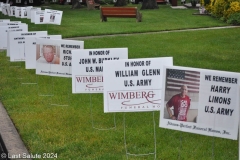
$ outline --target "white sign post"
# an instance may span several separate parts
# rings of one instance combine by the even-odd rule
[[[10,19],[0,19],[0,24],[3,22],[10,22]]]
[[[37,63],[36,61],[36,74],[43,75],[55,76],[60,77],[72,77],[72,50],[77,49],[81,50],[84,49],[84,42],[82,41],[67,40],[51,39],[40,39],[40,38],[36,40],[37,53],[36,54]]]
[[[11,13],[10,16],[15,16],[15,6],[11,6],[10,9]]]
[[[27,6],[26,9],[27,13],[27,17],[25,18],[30,19],[31,19],[31,8],[32,10],[33,6]]]
[[[126,48],[102,48],[100,49],[91,49],[77,50],[73,50],[73,65],[72,72],[73,70],[72,77],[72,92],[75,93],[103,93],[104,88],[103,85],[103,63],[108,60],[113,60],[114,62],[117,60],[123,59],[127,59],[128,57],[128,49]]]
[[[79,51],[80,50],[74,50],[73,53],[73,65],[72,72],[73,70],[72,79],[72,93],[99,93],[103,93],[104,88],[103,83],[103,69],[104,71],[103,63],[107,61],[117,61],[120,59],[127,59],[128,57],[128,49],[126,48],[101,48],[99,49],[87,49]],[[101,124],[101,127],[95,127],[94,120],[93,112],[95,109],[91,109],[92,126],[93,128],[101,130],[112,129],[116,128],[115,117],[114,115],[114,126],[108,127],[103,127]],[[102,102],[98,102],[96,106],[98,108],[103,106]],[[91,108],[93,108],[94,104],[90,99],[90,104]],[[94,96],[98,96],[99,95],[95,94]],[[91,97],[94,95],[90,95]],[[103,114],[102,112],[99,114]],[[103,116],[106,117],[106,115]]]
[[[27,18],[27,11],[26,7],[21,7],[21,18]]]
[[[47,31],[38,31],[34,32],[8,32],[8,37],[9,41],[7,49],[7,55],[11,56],[10,57],[10,61],[12,62],[21,61],[25,61],[25,44],[25,37],[28,36],[38,36],[40,35],[45,36],[47,35]]]
[[[60,25],[61,23],[63,11],[54,10],[46,9],[45,10],[44,21],[42,22],[49,24],[53,24]]]
[[[172,66],[173,62],[172,57],[165,57],[163,58],[156,58],[136,59],[122,60],[114,62],[115,61],[111,61],[104,63],[104,70],[103,74],[104,78],[104,112],[130,112],[147,111],[160,110],[161,103],[162,83],[163,76],[162,72],[163,68],[163,65],[167,65]]]
[[[35,14],[36,11],[41,11],[41,8],[40,8],[32,7],[34,8],[30,8],[29,13],[30,11],[30,15],[28,14],[29,17],[27,17],[31,19],[31,23],[35,23],[35,16],[36,12]]]
[[[15,17],[17,18],[21,18],[21,7],[15,7]]]
[[[2,2],[0,2],[0,12],[2,12],[2,8],[4,3]]]
[[[34,23],[37,24],[44,24],[44,17],[45,11],[43,10],[38,10],[40,11],[35,11],[35,14],[34,19],[35,17]]]
[[[154,111],[153,114],[153,125],[154,152],[150,153],[136,154],[129,153],[127,146],[125,120],[125,112],[145,112],[149,111],[160,110],[161,102],[162,83],[163,75],[162,76],[163,65],[173,66],[173,61],[172,57],[164,57],[162,58],[152,58],[132,59],[115,61],[107,61],[103,63],[104,69],[103,75],[104,81],[104,113],[113,112],[124,112],[124,140],[125,144],[126,156],[133,155],[137,156],[142,155],[154,155],[156,159],[156,141]]]
[[[50,39],[62,39],[62,36],[60,35],[50,35],[46,36],[31,36],[25,37],[25,65],[26,69],[36,69],[36,40],[37,38]]]
[[[193,133],[236,140],[238,135],[239,109],[239,82],[240,74],[231,72],[218,71],[202,69],[198,69],[183,67],[165,67],[163,73],[165,77],[163,84],[165,91],[162,96],[162,103],[160,121],[160,127],[183,131]]]
[[[26,23],[21,23],[21,21],[12,21],[10,22],[2,22],[1,21],[0,26],[15,25],[24,24]]]
[[[27,32],[28,30],[28,25],[19,23],[20,24],[12,23],[14,24],[13,26],[11,22],[10,25],[1,26],[0,24],[0,28],[0,49],[7,49],[8,43],[8,32],[13,31],[23,31]]]

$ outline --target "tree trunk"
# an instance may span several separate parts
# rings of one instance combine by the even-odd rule
[[[81,4],[80,4],[79,0],[72,0],[72,5],[71,9],[77,9],[81,8]]]
[[[118,6],[126,6],[127,5],[126,0],[117,0],[117,2],[113,5],[117,7]]]
[[[159,8],[157,4],[156,0],[143,0],[143,1],[142,5],[141,10],[146,9],[158,9]]]

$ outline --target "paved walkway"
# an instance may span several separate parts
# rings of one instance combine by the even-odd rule
[[[14,157],[22,159],[21,158],[23,154],[28,154],[30,154],[29,153],[24,144],[20,136],[11,120],[2,103],[0,101],[0,130],[1,128],[0,133],[1,135],[7,150],[9,155],[5,154],[7,153],[3,153],[0,155],[0,159],[5,159],[8,155],[10,159]]]
[[[105,35],[94,36],[78,37],[66,38],[64,39],[75,40],[79,40],[90,39],[94,38],[109,37],[124,36],[136,35],[143,34],[141,35],[148,34],[164,33],[179,32],[193,31],[202,30],[210,30],[217,29],[232,28],[239,28],[240,26],[224,26],[222,27],[214,27],[204,28],[188,29],[177,30],[163,31],[152,32],[140,33],[123,34]]]
[[[7,149],[10,157],[13,159],[14,155],[16,157],[20,156],[20,159],[25,159],[21,157],[24,154],[29,154],[29,153],[16,129],[4,107],[0,101],[0,133]],[[77,40],[81,40],[95,38],[107,37],[126,36],[144,34],[152,34],[161,33],[180,32],[192,31],[201,30],[220,29],[229,28],[235,28],[240,27],[240,26],[227,26],[223,27],[214,27],[208,28],[188,29],[181,30],[163,31],[156,32],[140,33],[126,34],[106,35],[95,36],[81,37],[67,38],[65,39]],[[0,156],[0,160],[2,157],[2,160],[5,156],[6,155],[2,154]]]

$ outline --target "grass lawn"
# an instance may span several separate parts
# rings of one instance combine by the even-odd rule
[[[108,18],[108,22],[100,22],[100,10],[87,10],[87,7],[83,7],[82,9],[71,10],[69,5],[44,5],[41,9],[49,8],[63,11],[62,21],[60,26],[56,25],[38,24],[40,25],[31,24],[29,19],[23,19],[11,17],[4,16],[4,18],[11,18],[12,22],[13,20],[22,21],[22,23],[28,23],[29,30],[33,31],[37,31],[46,30],[51,34],[61,34],[64,38],[69,37],[85,36],[98,35],[115,34],[126,33],[134,33],[149,32],[167,30],[174,30],[192,28],[210,27],[217,26],[226,26],[227,24],[212,17],[208,16],[197,16],[191,14],[199,11],[192,9],[173,9],[168,5],[160,5],[160,9],[150,10],[140,10],[143,16],[143,22],[137,23],[134,18]],[[130,4],[127,6],[136,6],[141,9],[141,5],[134,5]]]
[[[159,112],[129,113],[103,113],[103,94],[71,94],[71,78],[50,77],[36,75],[34,70],[26,70],[24,62],[10,62],[6,55],[6,51],[1,51],[0,56],[0,99],[7,110],[26,146],[31,154],[57,153],[59,159],[63,160],[68,159],[90,160],[94,159],[104,160],[127,159],[125,147],[127,147],[128,152],[134,154],[142,154],[154,152],[154,135],[153,119],[156,127],[156,159],[169,160],[177,160],[181,159],[188,160],[238,160],[238,141],[194,134],[159,128]],[[84,49],[97,48],[110,48],[127,47],[129,52],[129,58],[144,58],[173,56],[174,65],[236,72],[240,72],[240,44],[240,28],[227,29],[159,33],[139,35],[104,37],[84,40]],[[62,25],[38,25],[30,24],[30,20],[26,19],[9,18],[13,20],[20,20],[29,24],[29,31],[47,30],[49,34],[60,34],[65,38],[70,37],[130,33],[148,32],[220,26],[228,25],[210,16],[195,16],[191,14],[197,12],[193,9],[181,10],[173,10],[167,5],[161,5],[159,10],[140,10],[143,15],[143,22],[137,23],[132,18],[109,18],[108,22],[100,22],[99,10],[90,11],[85,8],[77,10],[70,10],[68,5],[50,5],[51,9],[64,10]],[[127,158],[137,160],[154,159],[154,155],[147,156],[130,156]],[[37,85],[23,85],[22,82],[37,82]],[[68,105],[66,106],[58,106],[50,105],[56,102]],[[50,97],[38,96],[40,94],[54,94]],[[10,17],[0,15],[0,19],[7,19]],[[124,127],[126,136],[126,141],[124,141]],[[114,127],[116,129],[107,129]]]

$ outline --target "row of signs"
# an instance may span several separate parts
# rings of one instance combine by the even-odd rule
[[[26,18],[31,20],[31,23],[38,24],[51,24],[60,25],[61,23],[62,16],[63,12],[62,11],[54,10],[49,9],[41,10],[41,8],[29,6],[25,7],[10,6],[10,4],[5,4],[1,2],[0,5],[0,10],[4,15],[13,16],[17,18]]]
[[[25,61],[26,69],[36,69],[36,74],[61,77],[72,77],[72,93],[104,93],[104,112],[133,112],[160,111],[159,127],[206,135],[237,140],[239,117],[239,73],[211,70],[185,67],[173,66],[173,57],[146,58],[136,59],[128,59],[128,48],[112,48],[84,49],[84,41],[63,40],[61,35],[47,35],[47,31],[28,32],[26,24],[16,23],[19,25],[7,25],[3,19],[0,23],[1,39],[7,39],[7,44],[1,43],[0,49],[6,49],[11,62],[21,61]],[[12,31],[12,27],[21,26],[23,30],[19,31]]]
[[[0,2],[1,3],[3,3],[4,5],[4,3],[16,6],[23,6],[26,5],[24,6],[29,5],[35,5],[33,6],[39,5],[43,2],[45,1],[43,0],[2,0],[2,2]]]

